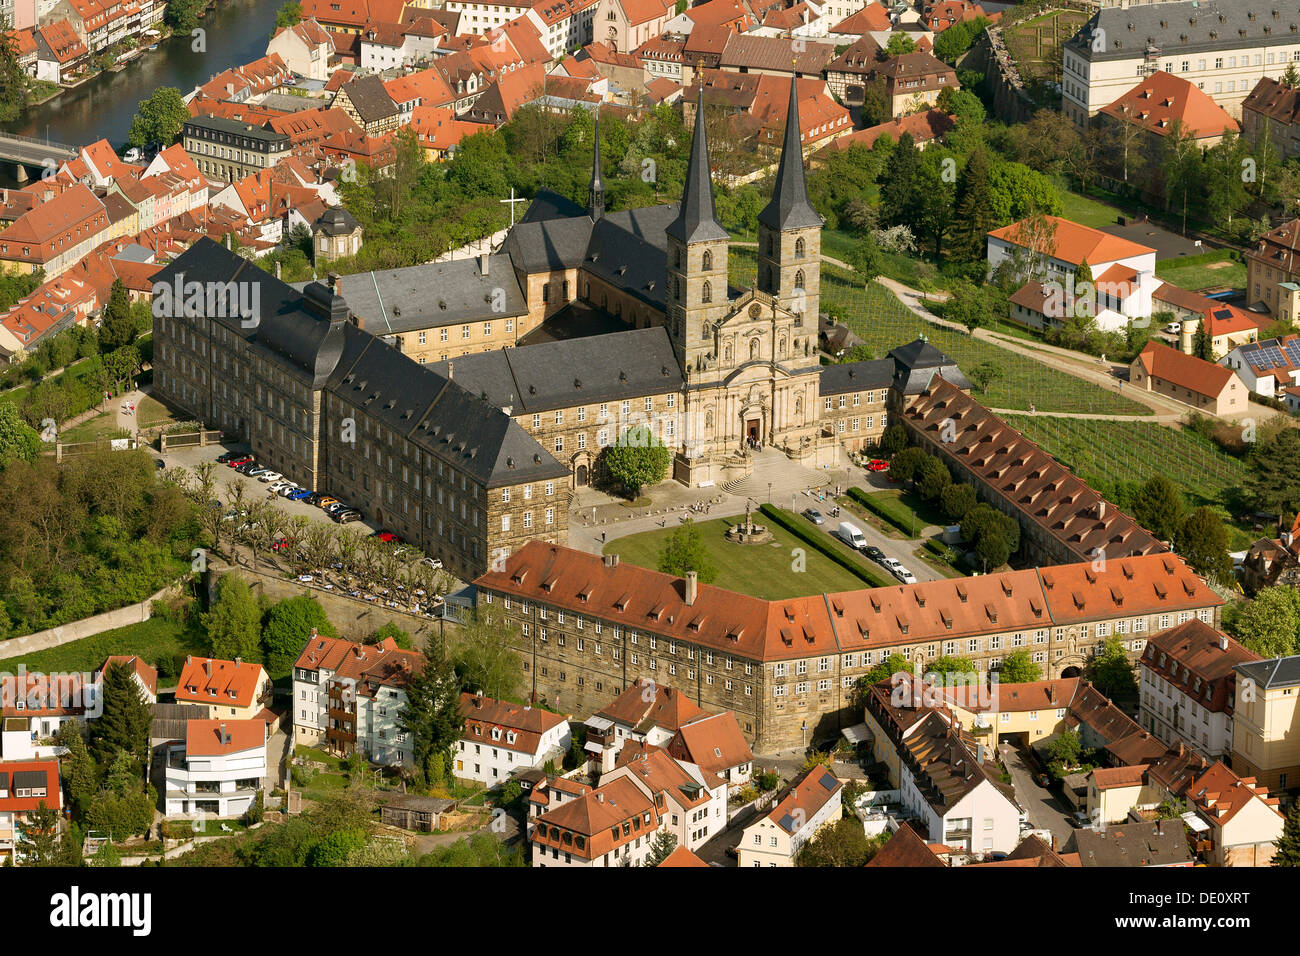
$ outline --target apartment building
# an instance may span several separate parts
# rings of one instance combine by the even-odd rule
[[[102,242],[111,228],[108,214],[102,201],[84,184],[79,183],[71,187],[58,189],[50,184],[42,184],[35,189],[40,201],[29,211],[20,216],[0,232],[0,269],[10,273],[29,274],[43,269],[46,280],[55,278],[69,269]]]
[[[1138,80],[1160,70],[1195,84],[1235,118],[1241,115],[1241,104],[1262,78],[1280,78],[1291,62],[1300,61],[1300,32],[1290,29],[1300,11],[1291,4],[1242,2],[1238,0],[1183,0],[1179,2],[1135,4],[1098,10],[1063,48],[1062,112],[1080,127],[1105,106],[1115,101]]]
[[[823,826],[834,823],[842,814],[842,784],[826,766],[818,765],[794,780],[786,794],[770,812],[745,827],[736,848],[739,867],[793,867],[799,853]]]
[[[260,719],[209,719],[187,721],[185,740],[172,742],[165,747],[166,754],[164,803],[166,816],[184,817],[199,815],[226,818],[240,816],[253,804],[259,791],[265,789],[267,774],[266,742],[268,724]]]
[[[1300,247],[1300,219],[1293,219],[1276,227],[1266,234],[1246,253],[1248,302],[1261,304],[1277,319],[1294,324],[1300,316],[1300,256],[1296,255]]]
[[[630,779],[653,800],[662,826],[676,838],[678,847],[695,850],[723,831],[727,824],[727,785],[722,779],[690,762],[673,757],[664,749],[637,744],[632,744],[625,748],[615,768],[600,777],[601,787],[621,779]]]
[[[1110,559],[1100,572],[1087,563],[777,601],[763,600],[618,562],[615,554],[604,557],[532,541],[476,580],[481,601],[498,606],[518,627],[517,645],[531,693],[578,715],[590,714],[605,706],[608,697],[641,680],[673,682],[703,711],[734,711],[745,737],[757,752],[801,746],[859,720],[852,707],[857,679],[896,652],[920,665],[943,654],[970,657],[982,671],[996,670],[1005,654],[1023,647],[1049,674],[1073,677],[1111,635],[1119,636],[1136,659],[1149,636],[1196,617],[1212,624],[1221,601],[1178,557],[1166,553]]]
[[[600,773],[609,772],[615,765],[625,744],[632,743],[655,747],[667,747],[681,728],[693,722],[706,719],[709,715],[680,690],[647,678],[639,678],[585,721],[587,730],[585,749],[597,759]],[[577,649],[583,649],[584,638],[577,638]],[[567,635],[557,635],[557,643],[567,639]],[[593,639],[599,633],[593,627]]]
[[[1272,792],[1279,793],[1295,789],[1300,782],[1300,736],[1297,732],[1297,701],[1300,697],[1300,655],[1237,664],[1236,669],[1232,731],[1231,765],[1241,775],[1253,778]]]
[[[533,868],[576,867],[642,866],[649,855],[654,837],[664,824],[653,797],[630,776],[624,776],[598,789],[582,786],[580,794],[539,815],[533,820],[529,836]]]
[[[233,182],[273,166],[290,153],[290,140],[288,136],[257,126],[217,116],[204,116],[188,118],[183,127],[182,140],[184,149],[208,180]]]
[[[572,737],[568,721],[563,715],[528,705],[519,705],[476,694],[462,693],[459,707],[465,718],[465,728],[455,748],[454,775],[490,786],[499,784],[517,773],[542,766],[551,758],[558,762],[571,745]]]

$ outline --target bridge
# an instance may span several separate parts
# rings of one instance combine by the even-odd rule
[[[27,167],[42,168],[49,162],[60,165],[77,157],[78,151],[76,147],[41,139],[0,132],[0,161],[12,163],[16,171],[16,177],[20,182],[27,180]]]

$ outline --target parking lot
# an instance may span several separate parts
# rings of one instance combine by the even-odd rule
[[[852,513],[842,509],[838,517],[834,516],[835,505],[828,495],[826,501],[803,506],[800,515],[802,519],[847,545],[836,532],[842,522],[848,522],[859,530],[863,539],[863,548],[875,548],[887,559],[892,558],[905,567],[918,582],[942,579],[943,575],[919,558],[914,552],[918,542],[902,541],[886,536]],[[903,583],[889,568],[860,549],[857,549],[858,556],[866,565],[895,583]],[[824,523],[815,526],[805,511],[810,507],[816,509],[822,516]]]

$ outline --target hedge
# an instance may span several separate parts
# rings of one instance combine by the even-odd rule
[[[872,571],[861,563],[850,559],[826,535],[813,532],[790,513],[765,503],[760,506],[760,512],[776,524],[812,547],[820,553],[873,587],[887,587],[894,583],[872,573]]]
[[[894,510],[883,505],[876,499],[856,486],[848,489],[846,493],[850,499],[866,508],[874,515],[887,523],[906,536],[911,538],[914,532],[909,523],[912,519],[910,513],[906,516],[897,515]]]

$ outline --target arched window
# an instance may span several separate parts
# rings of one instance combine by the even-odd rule
[[[707,250],[703,252],[702,263],[702,269],[705,271],[713,271],[713,256],[711,251]]]
[[[802,268],[795,273],[795,288],[797,292],[802,292],[805,287],[805,275]]]
[[[713,413],[711,409],[706,411],[705,418],[705,429],[712,429],[713,425]]]
[[[797,258],[803,258],[805,255],[806,246],[805,239],[801,237],[796,240],[795,247],[795,254]]]
[[[707,340],[711,336],[712,332],[711,328],[708,322],[704,322],[702,325],[701,337]]]
[[[786,339],[783,335],[779,341],[779,353],[782,357],[786,356],[787,350],[787,343]]]
[[[750,360],[755,361],[759,359],[759,340],[756,338],[751,340],[750,345]]]
[[[702,288],[701,301],[704,303],[710,303],[712,299],[711,284],[709,281],[704,281]]]

